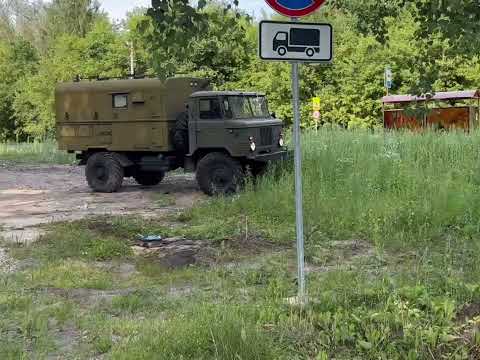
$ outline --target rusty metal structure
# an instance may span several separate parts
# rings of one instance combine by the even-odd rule
[[[415,131],[420,131],[427,128],[438,130],[452,130],[456,129],[460,130],[469,131],[477,127],[480,119],[480,90],[441,92],[432,95],[417,96],[407,95],[396,95],[386,96],[382,98],[384,129],[407,129]],[[411,108],[417,109],[412,112]]]

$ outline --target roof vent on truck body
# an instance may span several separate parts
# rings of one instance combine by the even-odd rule
[[[169,91],[174,91],[179,87],[184,88],[191,88],[190,93],[201,91],[210,90],[211,88],[209,80],[205,79],[190,77],[175,77],[164,80],[157,78],[137,78],[133,79],[121,78],[116,78],[96,80],[91,79],[86,81],[81,80],[72,82],[58,83],[56,87],[56,94],[59,95],[63,93],[88,91],[92,92],[128,93],[135,91],[140,91],[148,89],[163,89]]]
[[[98,76],[94,77],[88,77],[84,78],[77,74],[73,82],[76,83],[87,81],[97,81],[132,80],[136,80],[149,79],[162,81],[162,79],[157,76],[145,75],[130,74],[122,77],[102,77]],[[174,81],[178,80],[191,79],[190,86],[193,88],[197,88],[197,91],[206,90],[211,90],[210,83],[208,79],[204,79],[185,76],[177,76],[165,79],[164,82]]]

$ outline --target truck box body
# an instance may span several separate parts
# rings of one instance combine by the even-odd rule
[[[320,46],[320,31],[317,29],[292,28],[290,31],[290,46],[311,46],[316,47]]]
[[[91,149],[103,149],[111,151],[142,151],[163,152],[174,151],[171,139],[171,131],[179,114],[185,110],[185,104],[189,96],[197,91],[210,89],[207,80],[192,78],[172,78],[165,81],[157,79],[138,79],[87,81],[83,81],[59,84],[56,89],[56,104],[57,138],[60,149],[71,151],[85,151]]]

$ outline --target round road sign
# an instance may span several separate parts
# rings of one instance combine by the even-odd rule
[[[265,0],[274,10],[283,15],[289,17],[300,17],[309,15],[315,11],[327,1],[325,0]]]

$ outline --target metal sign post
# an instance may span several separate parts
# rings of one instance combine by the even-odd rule
[[[333,56],[333,33],[332,26],[328,24],[302,23],[297,21],[297,17],[309,15],[324,4],[326,0],[266,0],[269,5],[280,14],[291,18],[291,22],[265,21],[260,22],[259,41],[259,57],[264,60],[290,61],[292,65],[291,79],[292,83],[294,124],[293,129],[293,134],[295,150],[295,195],[296,217],[296,239],[298,270],[298,303],[302,305],[306,303],[306,298],[304,249],[303,191],[302,174],[301,127],[299,88],[299,62],[320,63],[331,63]]]
[[[293,130],[295,150],[295,155],[294,159],[295,167],[295,195],[296,217],[296,231],[298,274],[298,295],[300,302],[303,302],[305,298],[305,282],[304,249],[304,232],[303,209],[303,195],[302,172],[302,160],[301,139],[300,116],[299,83],[299,63],[295,60],[292,64],[292,84],[293,102],[294,124]],[[295,21],[294,17],[291,21]]]

